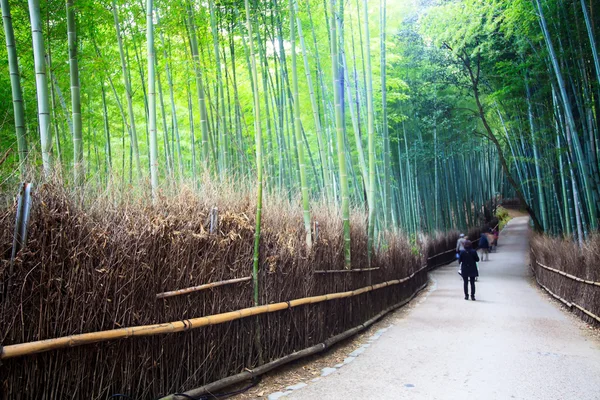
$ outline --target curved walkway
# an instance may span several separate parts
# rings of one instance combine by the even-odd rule
[[[324,378],[290,394],[288,398],[301,399],[575,399],[600,399],[600,341],[591,335],[585,325],[564,311],[532,284],[530,271],[526,263],[528,244],[527,217],[512,219],[501,235],[498,253],[491,253],[489,262],[481,262],[476,302],[463,300],[462,285],[455,263],[431,273],[433,283],[426,297],[352,362]]]

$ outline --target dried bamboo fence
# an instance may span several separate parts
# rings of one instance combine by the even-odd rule
[[[600,264],[598,256],[600,255],[600,237],[596,235],[592,236],[581,249],[574,241],[537,235],[532,238],[531,244],[530,263],[538,284],[552,296],[563,303],[587,322],[594,324],[600,324]]]
[[[108,205],[84,210],[58,189],[44,187],[34,196],[27,248],[18,253],[10,281],[10,295],[0,298],[0,345],[4,347],[0,370],[0,398],[22,399],[105,398],[119,392],[137,399],[155,398],[195,388],[260,367],[259,353],[266,365],[349,332],[410,298],[427,280],[426,269],[455,259],[452,252],[434,257],[422,268],[423,258],[454,247],[458,233],[430,241],[418,252],[400,236],[388,235],[386,249],[375,253],[371,270],[360,273],[315,273],[342,269],[344,264],[340,223],[327,209],[313,213],[319,221],[320,238],[309,252],[305,251],[301,210],[273,207],[264,214],[264,233],[261,241],[260,302],[269,313],[252,313],[252,284],[246,279],[250,274],[254,228],[252,200],[242,199],[234,203],[220,204],[219,230],[210,234],[210,211],[213,206],[190,195],[162,201],[160,206],[115,207]],[[74,338],[106,331],[115,338],[132,327],[163,325],[165,334],[104,341],[91,340],[73,348]],[[0,212],[1,280],[6,286],[15,210]],[[361,216],[352,217],[353,269],[366,269],[366,235]],[[59,338],[63,348],[52,349],[31,343]],[[11,350],[33,346],[35,354],[9,358]],[[219,314],[220,324],[200,322],[201,329],[190,329],[198,321],[214,321]],[[260,348],[255,343],[256,328],[260,327]],[[167,298],[168,291],[179,294]]]

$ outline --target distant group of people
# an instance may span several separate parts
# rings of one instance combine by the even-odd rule
[[[469,300],[469,284],[471,291],[470,298],[475,302],[475,283],[476,279],[479,275],[477,263],[480,259],[479,255],[473,247],[473,243],[465,235],[461,233],[457,242],[456,251],[459,264],[459,273],[463,279],[465,300]],[[482,233],[479,239],[478,247],[481,252],[481,261],[489,261],[489,253],[497,247],[499,234],[497,228],[488,230],[490,231],[486,233]]]

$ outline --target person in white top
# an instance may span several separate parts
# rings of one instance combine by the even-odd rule
[[[467,239],[463,233],[461,233],[457,242],[456,249],[456,253],[461,253],[459,252],[465,250],[464,245]]]

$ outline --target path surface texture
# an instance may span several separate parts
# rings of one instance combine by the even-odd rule
[[[532,284],[531,273],[526,263],[528,236],[527,217],[514,218],[501,234],[498,252],[490,254],[490,261],[479,263],[480,275],[476,291],[477,301],[464,301],[461,281],[456,263],[433,272],[428,292],[413,309],[401,317],[356,359],[320,380],[290,394],[287,398],[302,399],[576,399],[600,399],[600,343],[583,323],[567,313]]]

